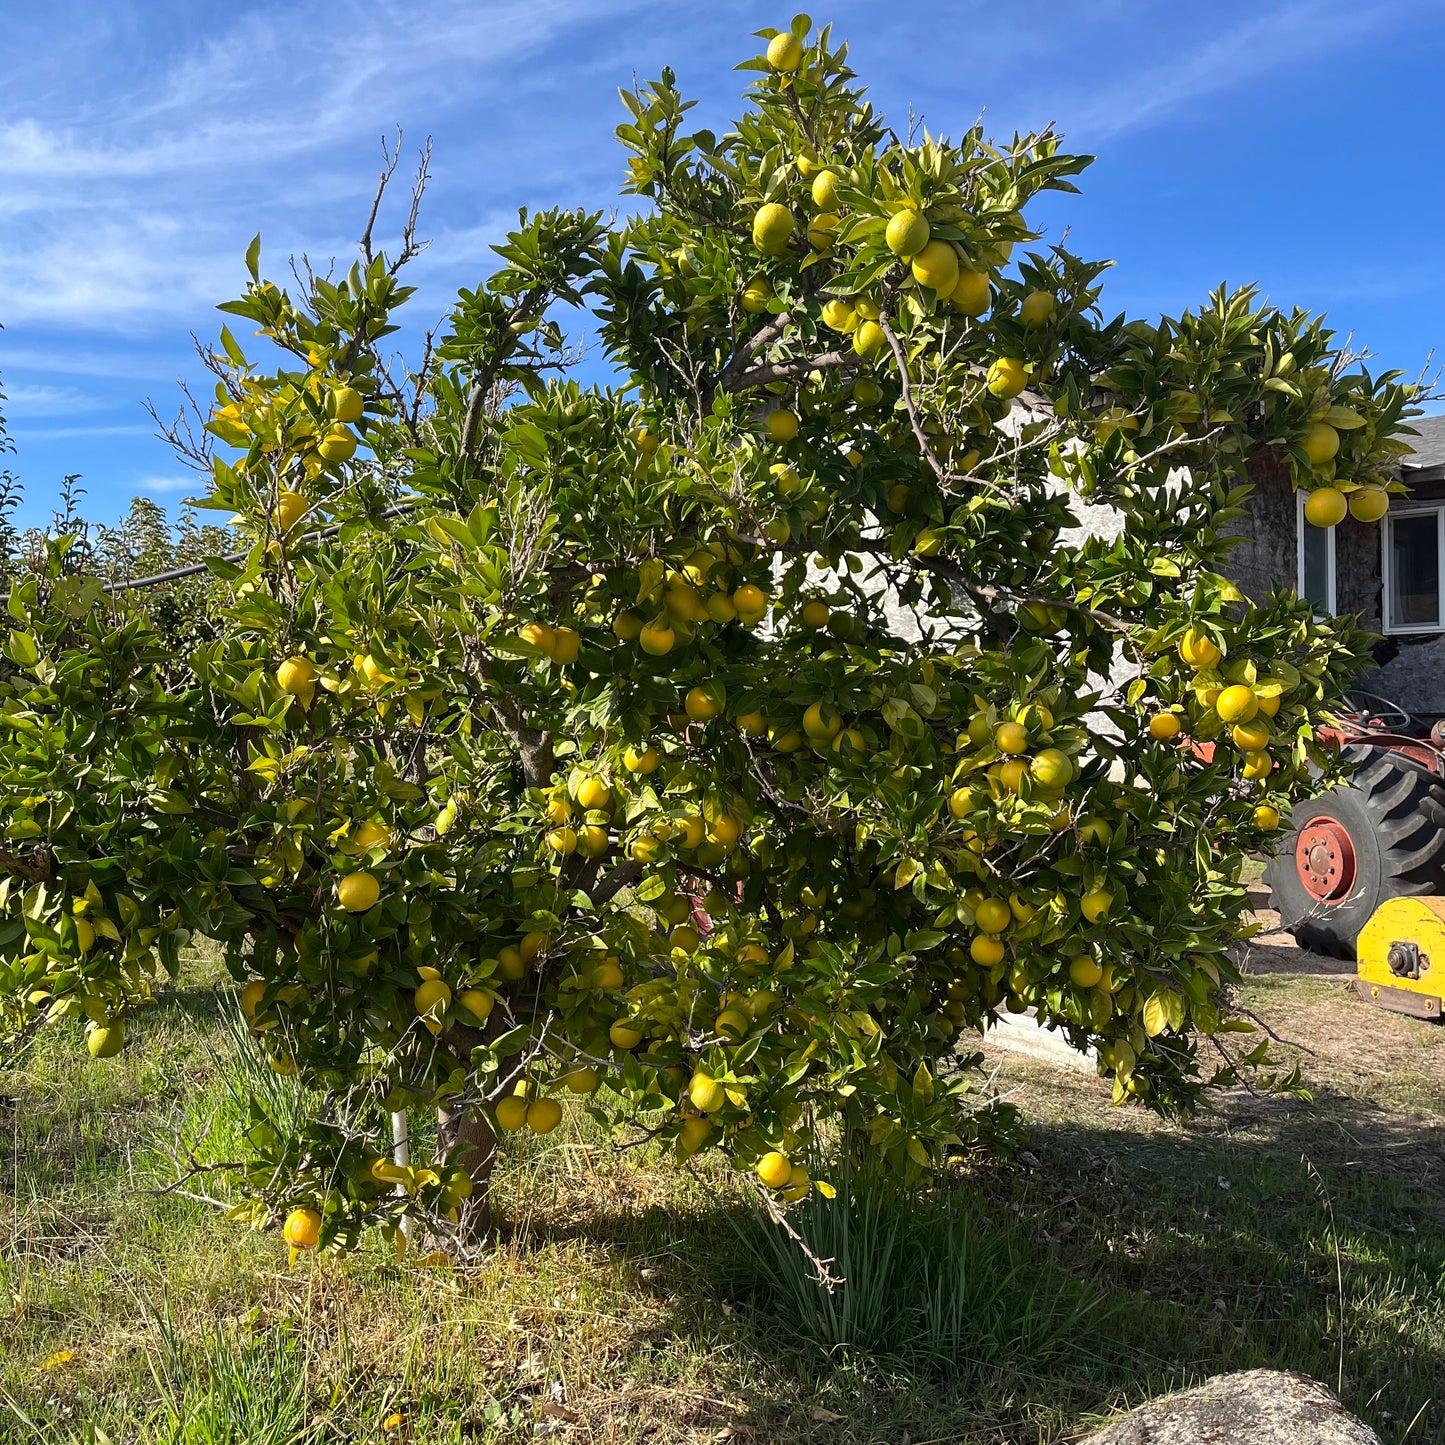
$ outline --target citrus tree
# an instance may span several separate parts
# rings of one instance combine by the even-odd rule
[[[412,244],[291,292],[266,279],[253,243],[244,294],[222,306],[260,340],[221,333],[206,506],[228,513],[240,553],[211,559],[205,634],[177,650],[139,606],[64,568],[65,541],[11,590],[0,699],[5,827],[0,993],[14,1029],[66,1017],[100,1058],[123,1046],[125,1021],[198,934],[222,946],[257,1048],[314,1101],[305,1130],[282,1130],[259,1109],[239,1187],[296,1247],[341,1244],[412,1215],[479,1228],[499,1139],[553,1130],[569,1107],[662,1141],[680,1160],[717,1150],[783,1201],[814,1188],[807,1165],[845,1134],[914,1182],[1010,1122],[975,1091],[973,1042],[999,1011],[1032,1008],[1113,1077],[1114,1098],[1182,1112],[1230,1071],[1232,945],[1247,933],[1239,867],[1331,764],[1315,735],[1362,656],[1362,634],[1282,592],[1251,603],[1221,574],[1230,530],[1260,473],[1289,474],[1317,522],[1380,514],[1409,391],[1347,362],[1322,322],[1234,291],[1158,325],[1102,319],[1099,265],[1036,242],[1029,203],[1086,168],[1051,135],[900,138],[864,102],[842,50],[803,17],[764,39],[743,117],[726,135],[692,129],[672,74],[624,96],[629,217],[525,212],[492,274],[407,365],[385,357]],[[586,308],[618,388],[579,387],[563,322]],[[436,1146],[392,1159],[389,1115],[436,1111]],[[1111,508],[1107,536],[1077,529],[1079,501]]]

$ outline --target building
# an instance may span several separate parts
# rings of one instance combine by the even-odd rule
[[[1249,517],[1236,525],[1243,540],[1232,555],[1230,572],[1246,593],[1259,599],[1275,584],[1287,583],[1314,600],[1322,612],[1358,614],[1363,626],[1381,636],[1372,650],[1377,669],[1360,678],[1360,686],[1429,723],[1445,716],[1445,415],[1412,419],[1412,455],[1402,461],[1401,478],[1410,488],[1410,496],[1393,498],[1390,511],[1380,523],[1366,524],[1349,517],[1333,529],[1323,530],[1306,524],[1303,513],[1304,494],[1293,491],[1286,466],[1258,477]]]

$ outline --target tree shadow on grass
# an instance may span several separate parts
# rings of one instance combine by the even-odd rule
[[[1445,1127],[1432,1123],[1405,1139],[1394,1117],[1333,1094],[1314,1103],[1231,1100],[1231,1113],[1199,1127],[1128,1132],[1069,1121],[1031,1130],[1039,1167],[967,1166],[916,1206],[924,1230],[960,1205],[969,1228],[1002,1240],[1006,1257],[1031,1264],[1008,1288],[1032,1290],[1058,1312],[1029,1337],[1009,1322],[1030,1318],[1029,1307],[1005,1293],[970,1324],[975,1350],[947,1362],[921,1358],[906,1339],[884,1350],[830,1348],[784,1287],[750,1205],[715,1198],[687,1211],[655,1204],[611,1207],[533,1225],[537,1240],[581,1240],[632,1267],[637,1285],[655,1304],[645,1344],[662,1353],[707,1339],[720,1360],[719,1395],[737,1404],[728,1422],[735,1440],[932,1440],[1061,1440],[1107,1412],[1226,1371],[1262,1367],[1299,1370],[1325,1381],[1391,1445],[1416,1421],[1410,1442],[1445,1439],[1445,1408],[1433,1400],[1445,1371]]]

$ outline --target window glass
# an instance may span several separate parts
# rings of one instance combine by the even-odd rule
[[[1330,530],[1303,523],[1300,529],[1300,542],[1303,564],[1302,571],[1303,597],[1313,603],[1318,613],[1328,613],[1331,609],[1330,584],[1332,535]]]
[[[1436,625],[1440,624],[1440,566],[1439,525],[1437,513],[1432,512],[1411,516],[1402,514],[1391,519],[1391,580],[1390,613],[1391,626],[1402,627]]]

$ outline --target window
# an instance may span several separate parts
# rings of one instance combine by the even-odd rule
[[[1298,595],[1313,602],[1318,615],[1333,615],[1336,605],[1335,528],[1318,528],[1305,520],[1304,509],[1306,493],[1300,491],[1297,496],[1298,575],[1297,584]]]
[[[1445,631],[1445,506],[1407,506],[1392,510],[1385,519],[1383,542],[1383,574],[1385,605],[1384,629],[1388,632]]]

